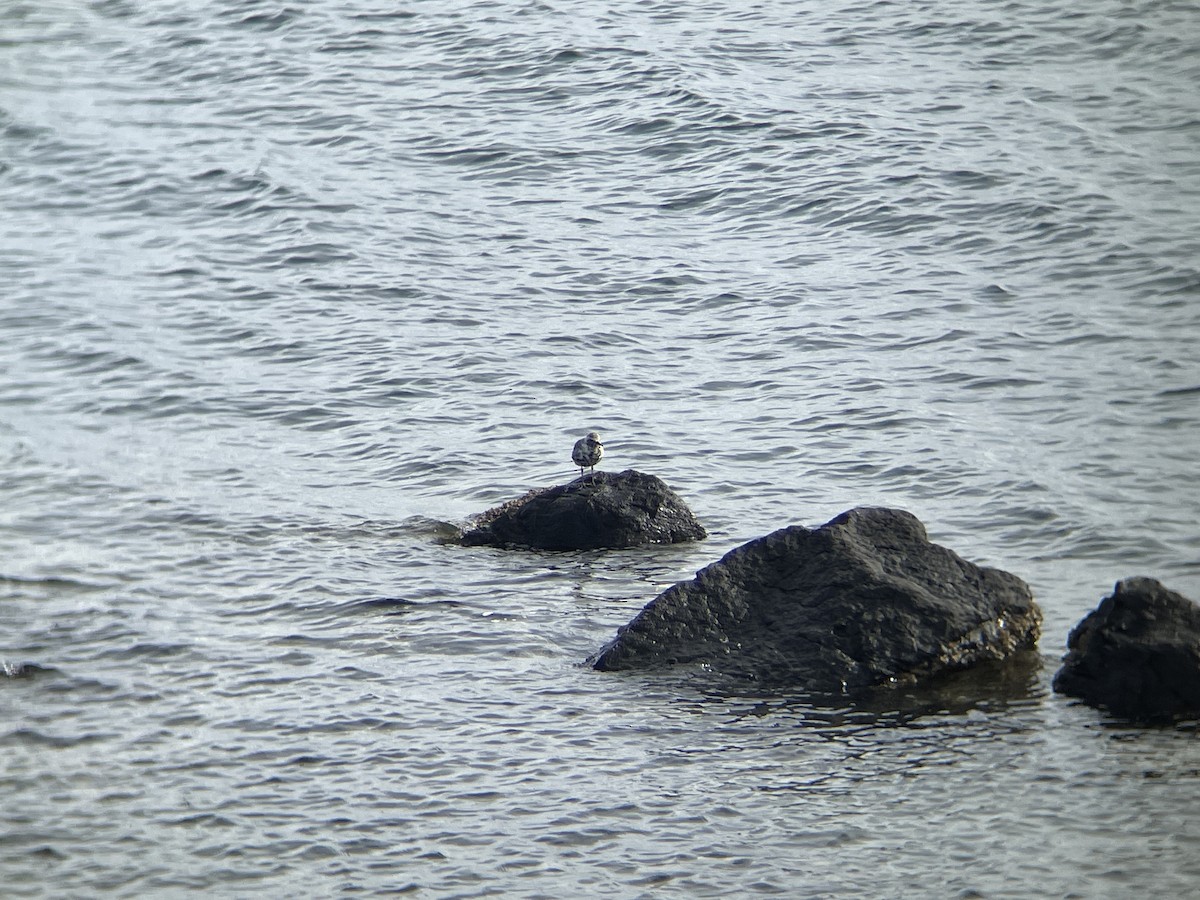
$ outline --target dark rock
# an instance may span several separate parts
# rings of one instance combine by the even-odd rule
[[[591,662],[600,670],[621,670],[677,663],[705,663],[718,671],[818,692],[849,692],[874,686],[906,683],[987,660],[1003,659],[1036,643],[1042,617],[1027,585],[1013,574],[968,563],[949,550],[929,542],[922,524],[910,513],[884,508],[856,508],[815,530],[793,525],[738,547],[688,581],[673,585],[648,604]]]
[[[565,485],[535,490],[517,499],[483,513],[463,532],[462,544],[561,550],[634,547],[655,543],[673,543],[703,539],[708,535],[685,503],[659,478],[632,470],[616,474],[600,472],[585,475]]]
[[[1111,596],[1107,597],[1070,632],[1064,664],[1054,678],[1053,687],[1057,692],[1079,698],[1090,705],[1107,708],[1114,716],[1141,721],[1163,720],[1200,714],[1200,606],[1151,578],[1130,578],[1117,583]]]

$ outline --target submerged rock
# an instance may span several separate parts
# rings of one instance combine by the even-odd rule
[[[462,544],[559,550],[633,547],[656,543],[674,543],[704,539],[708,535],[684,502],[659,478],[629,469],[618,474],[603,472],[585,475],[565,485],[531,491],[526,495],[483,513],[461,535]]]
[[[1151,578],[1139,578],[1118,581],[1111,596],[1107,597],[1070,632],[1064,664],[1054,678],[1053,687],[1057,692],[1076,697],[1091,705],[1106,708],[1114,715],[1135,720],[1152,721],[1200,714],[1200,606]]]
[[[856,508],[814,530],[790,526],[736,548],[686,582],[677,583],[655,598],[590,661],[600,671],[622,670],[678,663],[705,663],[718,671],[819,692],[849,692],[874,686],[905,683],[988,660],[1000,660],[1037,643],[1042,615],[1024,581],[1009,573],[974,565],[929,540],[921,523],[910,512],[881,508]]]

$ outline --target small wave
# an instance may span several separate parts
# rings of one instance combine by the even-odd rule
[[[179,643],[141,642],[127,646],[96,651],[97,657],[125,660],[134,660],[172,658],[193,653],[194,648],[190,645]]]
[[[0,585],[8,585],[43,589],[62,592],[97,592],[111,589],[113,585],[109,583],[96,583],[61,577],[36,577],[5,575],[0,575]]]
[[[1155,396],[1162,397],[1173,397],[1188,396],[1200,394],[1200,385],[1186,387],[1165,389],[1158,392]]]
[[[279,10],[246,15],[238,20],[235,27],[269,32],[278,30],[294,22],[301,16],[300,12],[285,7]],[[235,15],[232,11],[229,15]]]
[[[18,728],[0,735],[0,746],[32,746],[58,749],[75,747],[106,740],[113,735],[102,733],[89,733],[78,735],[58,735],[31,728]]]
[[[11,662],[7,660],[0,660],[0,676],[11,679],[20,679],[31,678],[50,673],[57,673],[56,669],[29,662]]]
[[[341,604],[336,609],[340,612],[353,614],[357,613],[372,614],[379,613],[393,615],[405,613],[422,604],[402,598],[381,597],[364,600],[356,600]]]

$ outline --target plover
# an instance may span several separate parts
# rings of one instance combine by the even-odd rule
[[[574,463],[580,467],[582,478],[584,467],[591,467],[594,476],[594,466],[601,461],[603,454],[603,447],[598,433],[593,431],[588,433],[585,437],[577,441],[573,448],[571,456]]]

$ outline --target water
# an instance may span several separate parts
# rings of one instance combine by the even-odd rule
[[[943,3],[465,2],[257,4],[251,3],[0,3],[0,661],[0,882],[7,897],[370,894],[582,896],[1194,896],[1200,877],[1200,747],[1192,729],[1130,730],[1048,691],[1069,630],[1122,577],[1145,573],[1200,599],[1195,453],[1200,432],[1200,99],[1195,8],[1172,2]],[[789,523],[817,524],[864,502],[911,509],[940,544],[1026,578],[1046,613],[1041,665],[1001,683],[970,678],[933,695],[842,709],[715,683],[696,672],[603,676],[579,665],[657,592],[744,541]],[[570,443],[593,427],[605,437],[606,468],[651,471],[679,490],[713,535],[699,545],[613,553],[518,554],[443,545],[438,527],[570,474]]]

